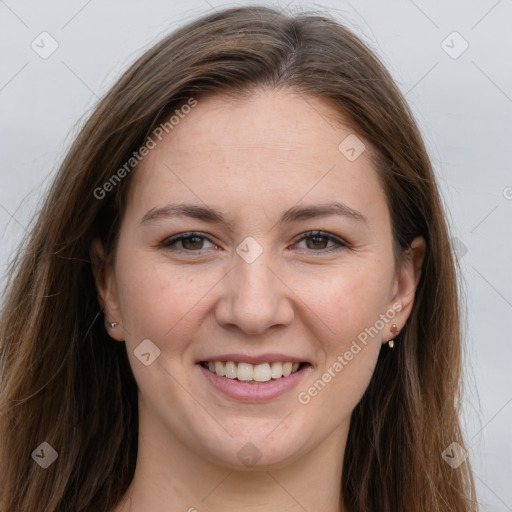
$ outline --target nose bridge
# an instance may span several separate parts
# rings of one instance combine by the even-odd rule
[[[273,325],[289,323],[294,314],[285,292],[286,289],[270,269],[276,267],[271,250],[264,250],[260,244],[256,245],[255,240],[246,240],[237,247],[237,253],[234,257],[233,267],[226,277],[225,286],[221,303],[215,312],[218,323],[234,324],[248,333],[256,334],[264,331]]]

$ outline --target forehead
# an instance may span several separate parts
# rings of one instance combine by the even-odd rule
[[[184,115],[172,132],[163,137],[171,141],[175,151],[190,151],[192,146],[195,152],[203,153],[205,149],[220,151],[227,147],[243,151],[255,147],[263,151],[295,151],[329,147],[337,152],[341,132],[352,133],[353,130],[347,120],[324,99],[287,90],[258,89],[242,97],[213,95],[200,100],[197,105],[188,115]]]
[[[303,197],[317,201],[327,192],[344,195],[348,202],[363,191],[365,196],[359,199],[359,208],[372,199],[372,194],[382,194],[372,160],[372,149],[370,143],[355,134],[353,129],[331,105],[322,99],[289,91],[259,90],[244,98],[213,96],[202,99],[186,114],[182,114],[176,124],[148,154],[135,174],[133,186],[135,202],[154,203],[163,202],[166,197],[185,194],[189,198],[200,199],[204,202],[216,198],[221,202],[229,198],[231,204],[244,204],[248,197],[270,198],[275,202],[297,202]],[[347,158],[346,145],[355,147],[356,155],[365,148],[357,158]]]

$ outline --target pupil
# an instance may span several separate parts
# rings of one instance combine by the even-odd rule
[[[323,240],[325,244],[325,237],[317,236],[309,238],[309,241],[315,241],[314,244],[315,244],[321,243],[320,244],[322,243],[317,241],[322,240]]]
[[[184,246],[188,244],[188,241],[192,240],[196,240],[197,242],[194,244],[195,243],[190,244],[193,245],[201,244],[201,238],[196,236],[192,236],[192,237],[185,238],[182,242],[183,242]],[[201,247],[187,247],[185,248],[192,249],[197,249]]]

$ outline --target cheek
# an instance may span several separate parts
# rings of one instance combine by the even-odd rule
[[[333,423],[350,413],[360,400],[372,377],[381,347],[381,342],[384,331],[379,320],[381,314],[386,313],[393,269],[392,259],[368,257],[364,261],[360,260],[325,273],[322,277],[318,276],[297,278],[298,293],[314,314],[309,315],[311,323],[309,327],[318,340],[317,355],[320,362],[319,371],[320,379],[316,376],[303,391],[316,401],[316,407],[322,410],[338,411],[333,417]]]
[[[120,306],[123,314],[127,345],[137,344],[144,338],[152,339],[159,347],[166,339],[173,338],[173,345],[178,344],[183,334],[190,331],[190,321],[201,307],[200,300],[214,284],[212,276],[199,279],[177,268],[170,270],[170,265],[157,259],[143,250],[138,253],[125,251],[117,262],[116,274]]]
[[[310,330],[315,334],[318,344],[317,349],[318,371],[306,385],[301,388],[300,403],[312,403],[316,411],[331,411],[331,416],[324,418],[326,428],[333,428],[349,416],[361,399],[372,377],[381,347],[383,329],[373,330],[381,314],[385,312],[387,305],[386,300],[388,291],[385,280],[380,280],[373,274],[353,270],[335,278],[331,276],[312,292],[304,302],[308,302],[314,314],[308,316],[311,320]]]
[[[375,324],[380,314],[385,312],[390,292],[392,267],[368,258],[367,261],[339,267],[335,269],[328,269],[316,274],[296,276],[294,288],[301,299],[313,312],[319,321],[323,323],[326,331],[332,339],[336,348],[353,339],[361,332]]]

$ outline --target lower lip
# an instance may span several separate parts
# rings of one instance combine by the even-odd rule
[[[288,376],[262,383],[249,383],[223,377],[216,374],[203,367],[201,364],[197,364],[201,372],[213,387],[230,397],[245,402],[262,402],[271,400],[283,394],[297,386],[304,376],[311,369],[311,365],[305,365],[296,372]]]

